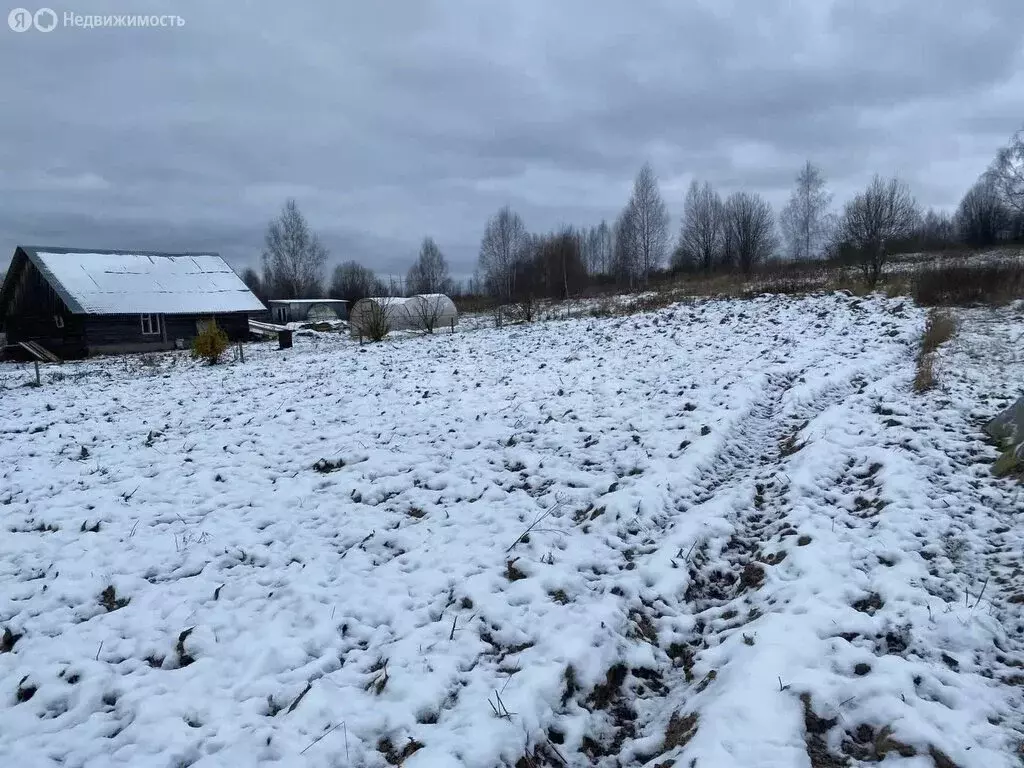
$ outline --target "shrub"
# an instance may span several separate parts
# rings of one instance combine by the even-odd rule
[[[359,326],[360,332],[374,342],[381,342],[391,332],[391,316],[393,312],[389,302],[385,300],[371,302]]]
[[[413,325],[417,328],[429,334],[433,334],[435,330],[439,325],[443,316],[447,305],[446,300],[443,296],[435,295],[420,295],[410,299],[406,306],[410,314]]]
[[[505,310],[500,301],[495,300],[490,308],[490,312],[495,328],[502,328],[504,324],[505,314]]]
[[[358,301],[349,313],[349,324],[353,337],[358,336],[360,340],[367,339],[377,343],[386,338],[392,330],[399,330],[408,326],[406,322],[406,309],[402,304],[403,299],[387,296],[372,298],[365,298]]]
[[[211,321],[203,325],[193,342],[192,353],[193,358],[200,358],[205,360],[211,365],[217,364],[228,346],[228,338],[226,333],[218,327],[215,321]]]
[[[525,293],[503,309],[514,322],[531,323],[536,319],[540,306],[538,301],[532,293]],[[496,328],[500,326],[496,322]]]
[[[914,282],[914,298],[921,305],[932,305],[1004,304],[1016,298],[1024,297],[1024,265],[1008,261],[1003,263],[993,263],[982,265],[956,265],[920,270]]]

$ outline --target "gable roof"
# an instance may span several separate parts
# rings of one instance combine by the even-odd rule
[[[37,268],[73,314],[196,314],[264,311],[265,307],[217,253],[166,253],[147,251],[123,251],[34,246],[18,246],[10,270],[12,274],[20,253]]]

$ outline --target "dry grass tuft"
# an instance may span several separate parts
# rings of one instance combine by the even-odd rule
[[[629,632],[629,636],[634,638],[643,640],[655,646],[658,644],[658,636],[657,631],[650,617],[641,611],[634,610],[630,612],[629,617],[634,625]]]
[[[923,393],[935,387],[937,383],[937,377],[935,371],[935,353],[941,345],[953,337],[957,328],[956,320],[948,313],[933,309],[928,316],[917,360],[917,368],[913,384],[914,392]]]
[[[685,747],[697,732],[698,726],[698,716],[696,712],[681,717],[677,711],[671,717],[667,727],[664,739],[664,750],[668,751],[677,747]]]
[[[1003,452],[993,465],[992,472],[996,477],[1002,477],[1019,476],[1024,480],[1024,461],[1018,454],[1018,449],[1012,446]]]
[[[828,742],[828,732],[838,723],[838,718],[825,718],[818,715],[814,710],[811,699],[810,694],[804,693],[799,696],[803,706],[805,732],[804,736],[807,755],[812,768],[839,768],[848,765],[849,761],[845,757],[836,755],[830,750]]]
[[[947,313],[933,309],[929,314],[926,325],[921,347],[922,353],[932,353],[943,343],[949,340],[955,334],[957,327],[955,319]]]
[[[803,448],[805,444],[799,441],[799,430],[779,441],[779,447],[780,455],[784,458],[792,455],[798,452]]]
[[[381,695],[386,687],[390,679],[387,667],[388,660],[380,656],[373,666],[368,670],[372,676],[370,681],[366,684],[365,689],[374,691],[377,695]]]
[[[383,737],[378,742],[377,749],[384,757],[387,762],[391,765],[400,766],[404,764],[407,759],[421,749],[424,745],[410,736],[407,742],[403,748],[399,749],[393,744],[389,738]]]
[[[513,558],[506,561],[506,566],[505,577],[511,582],[527,578],[527,575],[515,565],[516,561],[520,558]]]
[[[917,363],[917,368],[913,384],[914,391],[919,394],[927,391],[935,387],[937,381],[934,370],[934,364],[933,355],[929,354],[923,354],[919,356]]]
[[[563,707],[573,698],[580,689],[574,665],[570,664],[565,669],[563,677],[564,686],[561,700]]]
[[[113,585],[108,585],[102,592],[100,596],[100,604],[105,608],[107,612],[112,612],[124,607],[130,602],[130,598],[119,598]]]
[[[620,663],[616,663],[607,670],[605,682],[595,686],[587,700],[587,704],[593,709],[607,710],[613,701],[619,694],[628,672],[626,666]]]

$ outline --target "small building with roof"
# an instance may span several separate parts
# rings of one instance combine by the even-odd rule
[[[165,350],[188,345],[205,323],[215,321],[233,341],[249,338],[248,316],[266,312],[265,306],[217,253],[173,253],[31,246],[17,246],[0,292],[0,330],[5,333],[8,347],[21,347],[41,358],[44,353],[61,358],[76,358],[94,354]]]
[[[267,303],[269,307],[272,322],[284,324],[291,322],[306,323],[328,322],[347,319],[347,300],[327,299],[270,299]]]

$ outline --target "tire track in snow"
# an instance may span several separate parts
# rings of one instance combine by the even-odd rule
[[[723,540],[705,539],[687,558],[689,585],[681,597],[665,594],[643,601],[643,610],[630,612],[634,634],[656,645],[658,641],[652,619],[670,613],[696,616],[695,632],[689,643],[672,643],[667,650],[668,661],[656,670],[630,670],[624,681],[638,709],[617,724],[619,732],[613,743],[616,761],[648,760],[651,740],[659,741],[669,721],[665,747],[682,746],[699,726],[699,712],[684,713],[686,696],[706,690],[717,678],[717,669],[696,681],[692,670],[701,652],[759,616],[758,597],[765,583],[765,567],[775,565],[786,556],[782,550],[767,555],[765,550],[798,532],[787,524],[785,497],[788,485],[780,467],[800,427],[865,386],[863,373],[854,373],[817,391],[808,402],[791,405],[785,401],[795,382],[819,361],[799,371],[768,372],[764,392],[742,420],[729,431],[723,449],[711,460],[702,476],[703,482],[678,500],[676,515],[717,514],[725,516],[733,531]],[[630,550],[646,556],[657,550],[656,543],[672,524],[671,515],[638,543],[628,540]],[[601,759],[601,751],[590,756]]]
[[[789,453],[799,450],[797,434],[803,426],[828,409],[842,402],[865,383],[860,373],[823,388],[808,402],[788,410],[783,400],[800,373],[780,376],[779,383],[769,389],[769,399],[758,407],[737,438],[740,444],[725,454],[726,466],[718,471],[718,476],[707,490],[697,495],[687,513],[698,512],[728,489],[738,493],[748,493],[751,500],[735,510],[737,514],[730,520],[736,528],[716,555],[709,554],[710,542],[706,541],[699,547],[691,567],[691,583],[695,591],[690,600],[698,607],[698,592],[705,587],[711,590],[703,609],[720,607],[734,599],[736,590],[722,589],[721,578],[715,579],[715,571],[723,564],[732,571],[746,566],[754,560],[768,531],[774,536],[784,531],[787,508],[785,497],[788,484],[780,467]],[[724,587],[735,586],[740,577],[727,578]]]
[[[730,503],[719,515],[739,512],[739,507],[731,497],[742,487],[751,485],[751,475],[757,467],[770,462],[779,428],[777,422],[785,395],[795,378],[792,373],[768,373],[764,391],[742,417],[726,434],[723,449],[713,456],[706,468],[700,469],[703,482],[695,489],[688,489],[671,514],[653,516],[649,527],[630,520],[619,522],[616,547],[623,554],[624,564],[619,568],[632,570],[659,551],[659,540],[670,529],[676,516],[692,516],[711,501],[728,494]],[[595,711],[591,721],[591,734],[584,739],[584,751],[592,765],[619,765],[624,760],[642,762],[652,756],[645,752],[649,738],[643,732],[657,727],[673,690],[683,690],[689,681],[690,664],[679,664],[679,654],[687,655],[687,650],[675,643],[659,667],[652,668],[616,665],[609,670],[605,688],[600,687],[589,698]],[[686,597],[663,594],[654,599],[642,597],[628,610],[627,633],[635,639],[658,646],[658,639],[653,620],[667,614],[684,615],[693,613]]]

